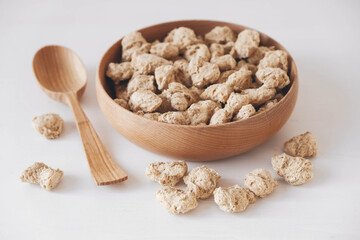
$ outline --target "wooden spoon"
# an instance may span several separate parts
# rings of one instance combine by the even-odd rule
[[[39,84],[43,91],[50,97],[58,101],[69,104],[72,109],[75,116],[78,130],[82,139],[88,162],[91,172],[97,185],[108,185],[126,180],[128,176],[111,158],[99,138],[90,122],[80,106],[78,99],[83,93],[85,89],[87,81],[87,75],[85,67],[77,55],[68,48],[60,46],[45,46],[36,53],[33,60],[33,70]]]

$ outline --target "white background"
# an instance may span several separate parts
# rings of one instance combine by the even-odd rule
[[[360,1],[205,1],[122,1],[10,1],[0,0],[0,105],[1,109],[0,128],[0,239],[207,239],[360,239],[360,176],[359,141],[360,93]],[[289,50],[297,64],[300,77],[300,88],[298,101],[294,112],[287,124],[269,141],[246,154],[219,161],[206,163],[210,167],[216,169],[223,177],[220,182],[221,187],[243,182],[243,176],[254,168],[261,167],[271,170],[270,158],[275,153],[281,153],[283,141],[310,129],[319,139],[319,154],[313,160],[314,178],[304,186],[293,187],[281,181],[274,193],[252,205],[243,213],[231,214],[220,211],[212,199],[200,200],[198,208],[186,215],[176,216],[167,213],[156,200],[154,193],[160,186],[148,180],[143,173],[149,162],[171,160],[143,150],[127,141],[110,126],[98,106],[95,94],[95,71],[101,57],[110,45],[129,32],[152,24],[179,19],[210,19],[228,21],[255,28],[273,37]],[[100,187],[96,186],[90,174],[83,149],[70,108],[47,97],[39,88],[33,75],[31,66],[33,54],[46,44],[61,44],[73,49],[83,60],[88,70],[88,88],[80,102],[111,155],[129,174],[128,181],[115,185]],[[35,185],[21,183],[19,179],[21,172],[35,161],[41,161],[53,167],[62,169],[65,173],[63,180],[54,192],[48,192]],[[49,112],[59,113],[65,119],[65,129],[60,139],[50,141],[42,137],[30,127],[33,116]],[[202,163],[189,163],[190,170]]]

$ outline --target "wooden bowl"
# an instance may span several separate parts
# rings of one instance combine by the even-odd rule
[[[146,119],[121,107],[113,101],[114,91],[114,87],[112,81],[105,76],[107,67],[110,62],[121,62],[121,39],[108,49],[102,58],[98,68],[96,84],[97,98],[100,106],[103,112],[110,123],[118,132],[130,141],[143,148],[152,152],[174,158],[195,161],[203,161],[220,159],[240,154],[245,152],[261,144],[275,134],[286,122],[290,116],[294,108],[296,102],[298,90],[298,78],[297,69],[293,58],[289,55],[289,74],[291,81],[291,85],[286,88],[287,93],[276,106],[268,110],[255,115],[247,119],[219,125],[203,126],[174,125]],[[177,27],[184,26],[194,29],[196,33],[202,35],[208,32],[216,26],[227,26],[237,33],[247,28],[237,24],[216,21],[198,20],[186,20],[163,23],[138,30],[149,42],[159,39],[161,40],[166,36],[168,32]],[[286,49],[273,39],[260,32],[262,45],[270,46],[274,46],[287,52]]]

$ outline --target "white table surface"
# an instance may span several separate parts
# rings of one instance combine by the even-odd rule
[[[359,135],[360,103],[359,99],[360,79],[360,1],[213,1],[201,2],[184,0],[175,2],[165,1],[85,1],[0,1],[0,102],[1,106],[0,131],[0,192],[0,239],[223,239],[360,239],[360,152]],[[266,198],[259,200],[242,213],[231,214],[220,211],[212,199],[200,200],[198,208],[186,215],[176,216],[167,213],[156,200],[154,193],[160,186],[148,180],[144,174],[145,167],[151,162],[169,159],[150,153],[128,142],[110,126],[98,106],[95,94],[95,70],[102,55],[111,44],[127,33],[152,24],[179,19],[214,19],[237,23],[257,29],[275,38],[289,50],[297,64],[300,77],[299,97],[295,110],[288,122],[273,138],[251,152],[224,160],[206,163],[210,167],[216,169],[223,177],[220,181],[220,186],[227,186],[243,182],[243,176],[255,168],[261,167],[269,169],[274,174],[270,161],[272,154],[281,152],[283,142],[293,136],[309,130],[315,134],[319,141],[319,154],[313,160],[314,178],[304,186],[293,187],[281,181],[275,192]],[[48,44],[60,44],[71,48],[83,59],[88,71],[88,88],[80,102],[111,155],[130,174],[127,181],[116,185],[99,187],[95,185],[90,173],[71,111],[67,106],[49,99],[38,87],[31,69],[32,58],[37,49]],[[21,183],[19,179],[21,172],[35,161],[41,161],[53,167],[62,169],[65,173],[63,180],[56,190],[48,192],[35,185]],[[30,127],[33,116],[49,112],[59,113],[65,121],[65,128],[61,138],[51,141],[42,137]],[[189,169],[202,165],[192,161]]]

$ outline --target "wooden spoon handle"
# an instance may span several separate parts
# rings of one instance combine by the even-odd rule
[[[72,109],[75,116],[78,130],[82,139],[83,144],[87,158],[90,169],[94,179],[97,185],[106,185],[115,183],[123,181],[128,178],[127,174],[115,163],[108,153],[98,136],[90,122],[82,109],[77,98],[76,94],[68,94],[67,97],[68,103]]]

